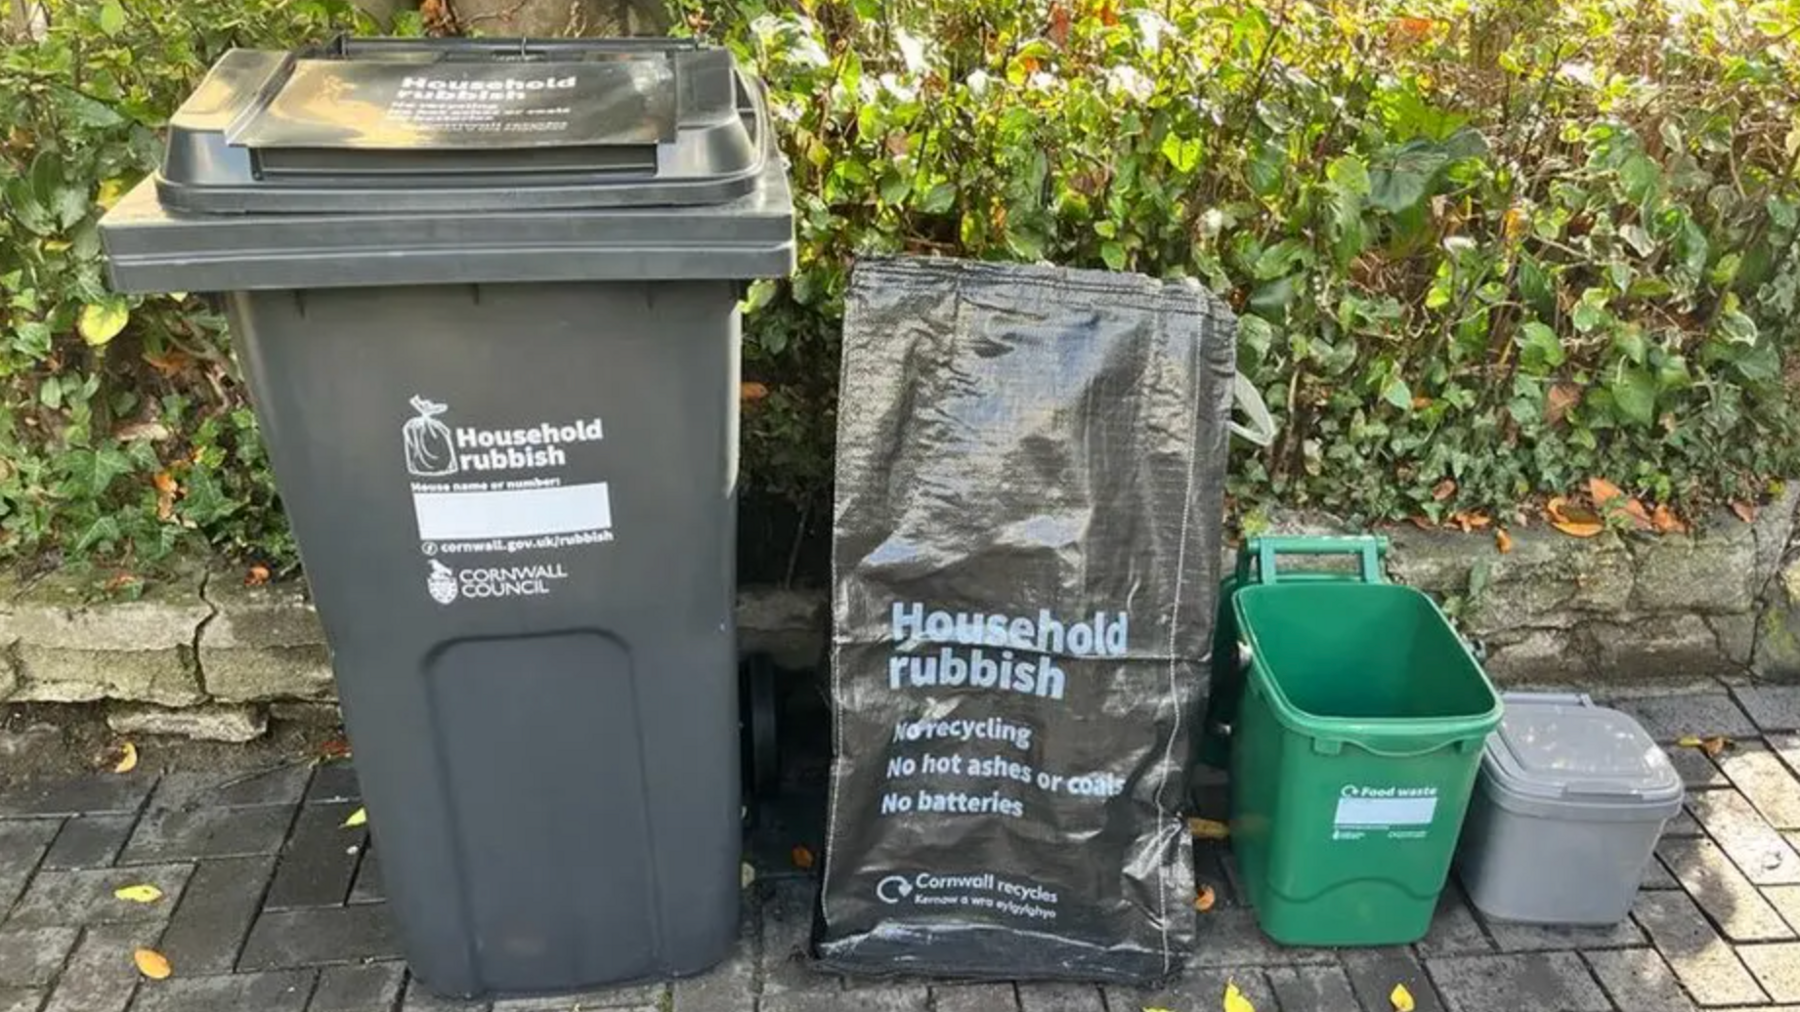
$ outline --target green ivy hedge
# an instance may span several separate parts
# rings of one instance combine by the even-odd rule
[[[1800,181],[1800,0],[1415,0],[1278,0],[1249,7],[1176,0],[799,0],[686,3],[685,24],[734,47],[765,75],[794,175],[802,265],[792,281],[756,285],[748,306],[746,370],[768,393],[746,404],[745,476],[753,488],[811,504],[829,489],[842,292],[858,254],[903,252],[1052,262],[1202,278],[1243,313],[1239,357],[1282,425],[1272,448],[1237,447],[1230,491],[1242,510],[1278,502],[1376,518],[1482,513],[1498,517],[1597,475],[1682,512],[1758,495],[1772,476],[1800,473]],[[155,164],[158,128],[209,63],[231,45],[281,45],[367,27],[342,0],[48,0],[41,37],[14,39],[0,56],[0,556],[84,558],[142,567],[193,541],[286,566],[294,555],[218,317],[193,298],[122,299],[105,291],[94,225],[100,211]]]
[[[1264,453],[1239,444],[1230,489],[1243,509],[1271,501],[1377,519],[1483,513],[1496,518],[1597,475],[1682,510],[1760,494],[1769,475],[1794,472],[1800,367],[1796,209],[1800,206],[1800,3],[1568,0],[1204,3],[1164,0],[858,0],[852,3],[707,5],[690,22],[728,37],[769,81],[800,199],[801,269],[792,283],[759,288],[750,366],[775,392],[749,416],[748,459],[801,492],[825,480],[837,322],[848,271],[858,253],[903,251],[1050,262],[1199,277],[1241,311],[1240,364],[1274,409],[1282,437]]]

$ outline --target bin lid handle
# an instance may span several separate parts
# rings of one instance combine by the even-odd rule
[[[1239,586],[1251,582],[1253,562],[1257,582],[1266,585],[1279,583],[1279,572],[1276,559],[1282,555],[1329,556],[1350,555],[1360,557],[1360,567],[1357,576],[1361,582],[1373,584],[1386,583],[1382,570],[1382,559],[1389,547],[1388,538],[1372,535],[1352,536],[1261,536],[1248,539],[1238,555],[1237,573]]]

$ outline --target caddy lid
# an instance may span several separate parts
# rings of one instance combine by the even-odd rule
[[[1483,757],[1483,773],[1500,791],[1539,799],[1614,805],[1636,803],[1659,806],[1681,798],[1684,785],[1664,752],[1629,714],[1597,706],[1586,696],[1509,693],[1504,696],[1505,712],[1499,727],[1489,738]]]

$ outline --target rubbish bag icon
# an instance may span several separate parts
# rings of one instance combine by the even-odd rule
[[[410,474],[420,477],[442,477],[455,474],[458,469],[451,430],[436,417],[448,410],[448,406],[414,395],[409,402],[418,415],[404,423],[403,432],[407,468]]]

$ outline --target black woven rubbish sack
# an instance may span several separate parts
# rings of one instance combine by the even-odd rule
[[[906,258],[865,262],[852,277],[845,328],[834,544],[833,706],[835,743],[825,870],[815,942],[822,963],[849,972],[1148,983],[1175,972],[1194,942],[1192,846],[1180,815],[1191,708],[1209,655],[1220,551],[1222,494],[1234,371],[1235,324],[1226,308],[1195,285],[1120,274]]]

